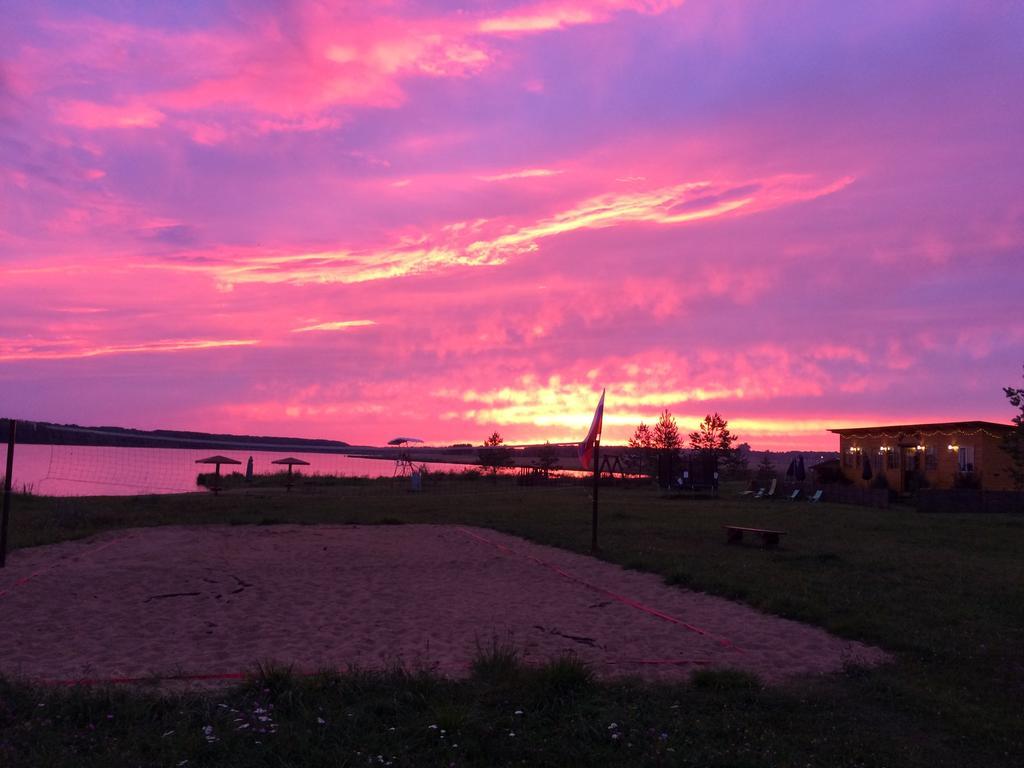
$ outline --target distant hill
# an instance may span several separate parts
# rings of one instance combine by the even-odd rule
[[[140,430],[106,426],[87,427],[39,422],[19,421],[16,430],[16,442],[20,444],[42,444],[194,449],[211,448],[259,450],[263,449],[276,450],[284,448],[308,452],[332,452],[349,447],[348,443],[334,440],[224,434],[170,430]],[[0,421],[0,438],[5,444],[8,439],[8,420]]]

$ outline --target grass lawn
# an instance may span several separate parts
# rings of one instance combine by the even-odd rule
[[[537,669],[523,669],[507,647],[482,648],[473,678],[450,682],[407,671],[329,673],[301,679],[281,669],[264,669],[244,685],[208,694],[159,694],[144,690],[43,690],[0,680],[0,765],[166,765],[309,766],[422,765],[979,766],[1024,764],[1024,517],[971,515],[924,516],[899,506],[886,510],[779,500],[664,498],[656,490],[602,489],[601,557],[625,566],[660,573],[669,583],[718,594],[886,648],[897,658],[893,665],[767,688],[740,674],[707,670],[680,686],[598,682],[570,658]],[[295,491],[89,499],[15,498],[11,546],[31,546],[123,527],[188,523],[464,523],[485,526],[579,552],[590,550],[590,500],[584,488],[524,488],[484,479],[411,495],[382,482],[359,486],[304,487]],[[781,550],[725,546],[725,522],[788,530]]]

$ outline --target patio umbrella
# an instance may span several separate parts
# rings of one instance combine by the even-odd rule
[[[220,455],[216,455],[195,461],[199,464],[215,464],[215,474],[217,479],[213,487],[214,494],[218,494],[219,488],[220,468],[221,464],[237,465],[241,465],[240,461]]]
[[[251,482],[253,478],[253,458],[254,457],[250,456],[247,462],[245,476],[247,482]]]
[[[286,490],[290,490],[292,483],[292,470],[294,465],[309,465],[309,462],[292,457],[289,457],[272,461],[272,464],[288,466],[288,478],[286,482]]]
[[[871,480],[873,475],[872,467],[869,456],[865,454],[863,460],[862,479],[866,481]]]
[[[799,482],[803,482],[806,477],[806,473],[803,456],[799,453],[795,470],[795,479]]]
[[[797,459],[793,458],[790,463],[785,474],[788,479],[793,479],[795,475],[796,469],[796,460]]]

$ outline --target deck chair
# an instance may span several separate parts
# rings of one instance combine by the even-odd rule
[[[823,490],[819,489],[808,499],[812,503],[819,502],[821,499],[823,494]]]
[[[775,496],[777,485],[777,479],[772,479],[771,483],[768,490],[761,495],[760,498],[772,498]]]
[[[791,502],[797,500],[801,492],[801,490],[796,488],[788,498]]]

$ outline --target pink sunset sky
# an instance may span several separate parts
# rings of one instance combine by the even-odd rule
[[[1006,1],[839,2],[630,0],[309,2],[218,0],[72,2],[12,0],[0,22],[0,413],[33,420],[330,438],[368,445],[410,434],[434,443],[479,442],[496,428],[511,442],[580,440],[606,386],[605,442],[619,442],[668,407],[688,431],[708,412],[719,411],[753,448],[837,448],[828,427],[968,419],[1010,421],[1002,386],[1019,386],[1024,352],[1024,4]]]

